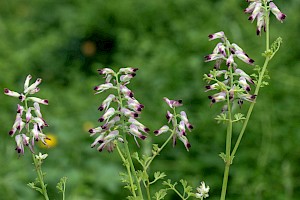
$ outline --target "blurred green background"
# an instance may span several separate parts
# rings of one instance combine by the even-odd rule
[[[93,87],[104,81],[95,70],[104,67],[117,68],[131,66],[140,68],[129,87],[133,90],[137,99],[145,105],[141,120],[145,124],[153,131],[166,123],[165,114],[167,107],[161,98],[183,99],[184,108],[196,129],[188,136],[193,148],[187,153],[181,142],[174,148],[170,145],[153,164],[152,171],[164,171],[174,182],[183,178],[196,188],[203,179],[210,187],[210,199],[218,199],[221,188],[224,162],[217,155],[225,149],[225,126],[216,124],[214,118],[219,112],[222,105],[209,106],[210,102],[204,90],[203,74],[209,72],[213,63],[203,63],[203,57],[211,52],[217,42],[208,42],[207,35],[224,29],[230,41],[239,44],[257,64],[262,65],[263,59],[260,54],[264,51],[264,36],[258,38],[255,33],[255,24],[249,23],[243,11],[247,6],[246,1],[222,0],[207,1],[191,0],[154,0],[148,1],[126,0],[96,0],[92,1],[72,0],[59,1],[51,0],[42,1],[38,0],[1,0],[0,5],[0,87],[21,91],[27,74],[44,79],[38,96],[49,99],[49,106],[41,106],[44,117],[50,125],[44,132],[56,136],[58,141],[56,147],[40,150],[50,155],[43,165],[51,199],[61,199],[54,186],[62,176],[68,176],[67,191],[67,200],[99,200],[122,199],[128,194],[120,183],[118,173],[123,170],[117,153],[100,153],[89,147],[93,140],[86,130],[97,125],[97,120],[101,114],[97,110],[104,96],[93,94]],[[271,23],[271,41],[281,36],[284,42],[280,50],[270,64],[270,85],[262,89],[245,135],[232,165],[227,199],[299,199],[300,195],[300,131],[299,84],[300,70],[299,51],[300,47],[299,0],[275,1],[280,9],[288,16],[283,25],[272,16]],[[0,145],[0,200],[22,200],[41,199],[40,195],[28,188],[26,184],[34,179],[35,175],[33,170],[29,150],[20,159],[14,151],[15,143],[7,134],[14,122],[17,100],[0,94],[0,128],[1,132]],[[150,137],[140,151],[148,151],[152,142],[161,144],[165,138]],[[167,199],[178,199],[171,192]],[[240,62],[243,69],[247,66]]]

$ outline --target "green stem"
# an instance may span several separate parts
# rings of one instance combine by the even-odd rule
[[[232,111],[230,103],[229,95],[229,91],[227,91],[227,97],[228,115],[228,121],[226,139],[226,149],[225,162],[225,166],[223,179],[221,196],[220,200],[225,200],[227,187],[228,182],[229,170],[231,163],[231,159],[232,161],[230,154],[231,149],[232,131]]]
[[[131,191],[133,196],[136,197],[135,188],[134,190],[134,185],[130,170],[130,166],[128,166],[128,165],[125,158],[124,157],[119,147],[117,146],[119,145],[116,145],[117,149],[118,152],[127,170],[127,172],[128,174],[131,187]]]
[[[255,104],[255,102],[252,102],[248,110],[245,121],[244,120],[243,126],[241,130],[235,145],[233,150],[231,154],[232,159],[233,158],[238,148],[247,126]],[[270,58],[268,54],[265,54],[266,58],[262,69],[260,73],[259,74],[259,79],[255,90],[254,95],[258,95],[264,76],[266,70],[269,62],[270,60]],[[269,50],[269,18],[270,17],[266,16],[266,51],[264,52],[268,52]]]
[[[172,138],[175,131],[175,127],[174,130],[173,129],[172,134],[170,134],[169,138],[165,141],[163,145],[159,148],[158,149],[152,156],[150,160],[148,161],[146,167],[145,165],[144,171],[146,171],[149,167],[152,162],[157,155],[159,155],[159,154],[171,139]]]
[[[49,197],[48,196],[46,187],[44,183],[42,169],[41,171],[41,167],[38,163],[37,159],[36,159],[34,154],[32,154],[32,156],[34,163],[35,167],[38,177],[39,182],[41,186],[42,192],[42,193],[44,196],[45,200],[49,200]]]

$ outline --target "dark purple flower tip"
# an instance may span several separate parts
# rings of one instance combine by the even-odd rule
[[[211,60],[211,56],[209,55],[208,55],[204,57],[206,61],[209,60]]]
[[[93,129],[89,129],[88,133],[89,132],[90,133],[94,133]]]
[[[10,130],[9,133],[9,135],[13,135],[14,131],[12,130]]]
[[[214,38],[213,37],[213,34],[209,34],[208,37],[210,39]]]
[[[103,150],[103,148],[101,148],[97,151],[102,152]]]
[[[144,128],[145,133],[146,132],[149,132],[150,130],[150,129],[146,127],[147,128]]]
[[[132,69],[133,71],[134,72],[138,71],[138,68],[134,68]]]
[[[139,116],[138,113],[134,113],[133,116],[135,118],[137,118]]]
[[[99,88],[98,86],[95,86],[94,89],[95,90],[97,91]]]
[[[251,97],[249,97],[253,100],[257,98],[255,97],[258,95],[251,95]]]
[[[258,35],[260,35],[260,30],[258,28],[256,31],[257,36]]]
[[[140,139],[145,140],[146,138],[146,136],[142,135],[141,134]]]
[[[18,97],[21,101],[23,98],[23,96],[21,95]]]
[[[284,20],[286,17],[286,15],[282,13],[281,17],[279,18],[282,20]]]
[[[103,122],[104,120],[104,118],[102,117],[98,119],[99,122]]]
[[[35,138],[35,141],[38,142],[39,140],[39,138]]]
[[[252,21],[253,19],[253,17],[251,16],[249,16],[248,20]]]
[[[10,90],[7,88],[5,88],[4,91],[4,93],[9,93]]]
[[[212,96],[208,96],[209,99],[213,99],[213,97]]]
[[[49,102],[46,98],[43,102],[46,104],[50,103]]]
[[[129,94],[130,99],[131,98],[135,97],[134,96],[134,95],[131,91]]]
[[[131,76],[134,77],[136,76],[136,73],[132,73]]]
[[[155,130],[154,133],[156,135],[160,132],[157,130]]]
[[[21,149],[19,148],[14,149],[19,153],[21,153]]]
[[[191,144],[189,143],[187,143],[186,146],[189,150],[191,148]]]
[[[195,128],[192,126],[194,125],[189,124],[188,128],[191,129]]]
[[[246,87],[246,91],[250,92],[249,91],[252,89],[250,87]]]
[[[216,103],[216,101],[213,97],[211,101],[212,103]]]
[[[141,112],[142,110],[143,109],[139,107],[138,109],[137,107],[137,111]]]
[[[103,140],[99,140],[98,143],[100,144],[104,142]]]
[[[249,58],[249,63],[253,64],[255,61],[253,59]]]
[[[98,110],[101,111],[103,111],[104,107],[102,106],[103,105],[99,106]]]

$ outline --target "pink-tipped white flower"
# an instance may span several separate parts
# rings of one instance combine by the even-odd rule
[[[28,108],[27,112],[26,113],[26,123],[27,123],[31,120],[32,116],[31,112],[31,108]]]
[[[150,131],[151,130],[144,125],[135,119],[131,117],[130,117],[128,121],[129,122],[135,125],[136,125],[137,128],[142,131],[145,132],[145,133]]]
[[[249,85],[244,77],[240,77],[238,82],[241,87],[246,91],[249,92],[251,90],[250,85]]]
[[[144,135],[139,131],[137,126],[133,124],[132,123],[129,127],[129,131],[132,135],[141,139],[144,140],[146,139],[146,136]]]
[[[99,120],[99,122],[107,121],[106,122],[115,114],[115,109],[113,108],[109,108],[102,116]]]
[[[37,103],[41,104],[48,105],[48,100],[47,99],[43,99],[35,97],[27,97],[27,100],[30,100]]]
[[[16,147],[15,149],[18,153],[19,154],[24,154],[24,139],[23,135],[25,134],[20,134],[15,136]]]
[[[248,19],[249,20],[252,22],[253,22],[259,13],[262,12],[263,7],[262,9],[262,3],[258,2],[255,4],[255,6],[252,12],[252,13]]]
[[[24,91],[28,89],[27,88],[29,87],[30,80],[32,79],[32,76],[30,75],[28,75],[25,80],[24,85]]]
[[[89,129],[89,134],[90,132],[91,136],[95,135],[97,133],[103,133],[101,132],[106,131],[100,126],[92,129]]]
[[[221,39],[223,39],[225,36],[224,32],[222,31],[218,32],[217,32],[213,34],[208,35],[209,41],[220,38]]]
[[[181,111],[180,113],[180,117],[184,123],[186,127],[187,127],[190,132],[191,130],[192,128],[193,130],[193,126],[190,122],[189,124],[189,121],[185,112],[186,111]]]
[[[6,88],[4,90],[4,94],[10,96],[20,98],[21,96],[21,94],[17,92],[9,90],[10,89]]]
[[[99,144],[103,143],[105,135],[104,134],[100,134],[94,141],[91,145],[91,148],[93,148],[98,144]]]
[[[208,97],[210,100],[211,98],[211,102],[212,104],[215,103],[223,101],[227,100],[226,99],[226,92],[219,92],[221,93],[217,93],[213,95]]]
[[[248,64],[253,65],[254,61],[254,60],[250,58],[243,52],[239,51],[235,51],[235,54],[239,59]]]
[[[250,102],[254,102],[256,98],[256,95],[246,94],[240,94],[237,96],[241,99],[239,100],[245,100]]]
[[[107,110],[110,105],[111,102],[115,99],[115,95],[111,94],[102,102],[103,103],[99,106],[98,110],[103,111],[104,109]]]
[[[164,100],[169,106],[171,108],[182,106],[182,100],[169,100],[169,99],[165,97],[163,98]]]
[[[226,62],[226,66],[229,67],[234,63],[233,54],[232,54],[227,58]]]
[[[138,113],[136,113],[126,108],[121,108],[120,112],[121,111],[122,114],[123,112],[124,116],[129,117],[134,117],[134,118],[138,117]]]
[[[138,69],[139,68],[135,68],[129,67],[127,68],[120,68],[119,73],[127,74],[131,74],[136,72]]]
[[[181,142],[182,140],[182,142],[184,145],[187,151],[189,151],[189,150],[191,147],[191,145],[188,140],[186,136],[185,135],[181,135],[178,137]]]
[[[204,57],[205,58],[205,62],[207,62],[221,59],[225,58],[223,54],[210,54]]]
[[[42,79],[40,78],[38,78],[35,82],[25,89],[24,89],[24,92],[25,94],[31,92],[31,91],[36,89],[38,85],[42,82]],[[24,83],[24,88],[25,88],[25,84]],[[26,81],[25,82],[26,84]]]
[[[127,102],[128,107],[139,113],[141,112],[144,107],[143,105],[139,103],[136,99],[130,98],[129,98]]]
[[[241,69],[237,69],[236,68],[235,73],[241,76],[242,77],[243,77],[249,82],[253,84],[254,84],[254,83],[250,76],[242,70]]]
[[[166,117],[168,121],[169,124],[172,119],[173,119],[174,115],[168,111],[167,112]]]
[[[280,22],[284,22],[283,21],[286,17],[286,15],[281,12],[275,4],[271,1],[269,4],[271,11]]]
[[[120,85],[120,90],[122,94],[126,97],[128,97],[133,98],[133,94],[134,95],[132,91],[128,89],[125,85]]]
[[[32,105],[34,105],[34,112],[37,117],[42,118],[42,112],[41,114],[39,103],[36,102]]]
[[[116,115],[118,116],[116,116],[112,119],[107,122],[103,125],[100,127],[104,130],[107,130],[114,126],[119,120],[120,122],[120,116]]]
[[[186,135],[185,129],[185,125],[184,121],[180,121],[178,126],[179,134],[182,135]]]
[[[94,90],[98,92],[94,93],[97,94],[101,93],[106,90],[113,88],[114,88],[113,84],[111,83],[104,83],[106,84],[102,84],[94,87]]]
[[[99,69],[97,70],[100,75],[106,75],[111,74],[112,75],[116,73],[111,69],[109,68],[102,68],[104,69]]]
[[[159,129],[154,131],[154,134],[157,136],[168,131],[169,131],[169,127],[166,125],[163,126]]]
[[[134,77],[135,77],[136,74],[134,73],[130,73],[132,74],[127,74],[120,76],[120,80],[121,82],[126,84]]]

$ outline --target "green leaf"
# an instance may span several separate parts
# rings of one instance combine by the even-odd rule
[[[164,199],[164,198],[167,194],[167,190],[166,189],[162,189],[160,190],[154,194],[154,195],[153,199],[158,200]]]
[[[58,182],[56,187],[59,191],[60,192],[64,192],[65,187],[67,179],[67,177],[62,177],[59,182]]]
[[[228,121],[227,116],[225,113],[221,113],[219,116],[218,114],[217,117],[214,119],[218,122],[216,123],[220,123],[223,122],[224,124]]]
[[[221,152],[219,155],[223,160],[226,164],[226,157],[225,153]]]
[[[32,182],[27,184],[30,188],[34,189],[42,194],[43,194],[43,190],[35,185],[36,184]]]

